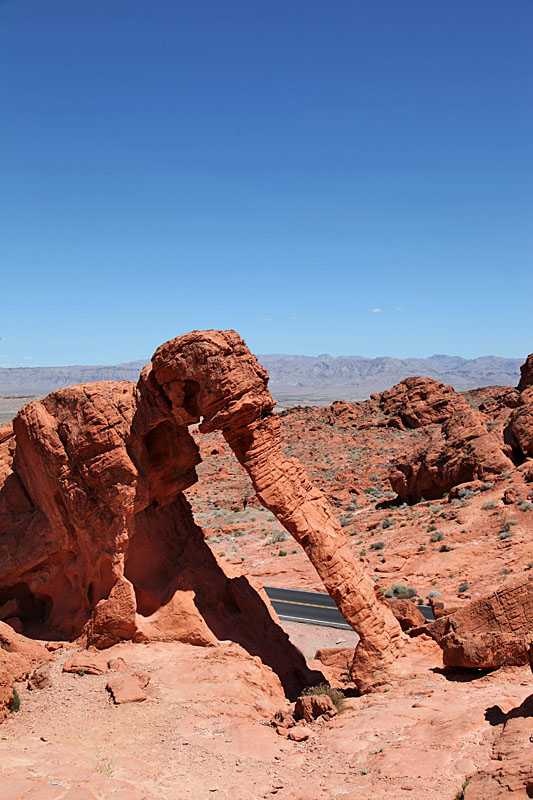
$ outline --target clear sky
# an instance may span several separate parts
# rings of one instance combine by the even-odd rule
[[[0,0],[1,289],[0,366],[114,363],[149,356],[161,342],[195,328],[236,328],[255,352],[409,357],[445,353],[471,357],[488,354],[521,357],[533,350],[532,177],[533,2],[527,0],[101,0]]]

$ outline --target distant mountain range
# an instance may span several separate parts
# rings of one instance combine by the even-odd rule
[[[474,359],[465,359],[458,356],[434,355],[428,358],[410,358],[401,360],[387,357],[367,358],[356,356],[334,357],[326,353],[315,357],[283,354],[271,354],[257,356],[270,374],[270,389],[282,407],[308,401],[322,405],[335,399],[364,400],[372,393],[385,390],[408,376],[426,376],[451,385],[458,391],[490,385],[517,385],[519,378],[519,369],[525,358],[515,359],[487,356]],[[106,380],[121,380],[136,381],[142,368],[148,361],[143,359],[111,366],[85,366],[0,368],[0,394],[44,395],[56,389],[73,384]]]

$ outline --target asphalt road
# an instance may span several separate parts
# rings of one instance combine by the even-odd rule
[[[343,617],[332,598],[328,594],[308,591],[270,587],[265,586],[264,588],[274,608],[280,619],[330,627],[352,630]],[[417,606],[428,621],[434,619],[431,606]]]

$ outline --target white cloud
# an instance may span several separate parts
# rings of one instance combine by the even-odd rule
[[[270,317],[265,317],[264,316],[263,321],[272,321],[272,318]]]
[[[372,313],[382,313],[383,310],[380,308],[374,308],[370,311],[372,311]]]
[[[24,360],[27,361],[32,361],[33,359],[33,357],[29,356],[24,357]]]
[[[398,312],[402,312],[406,309],[403,307],[399,306],[394,309]]]

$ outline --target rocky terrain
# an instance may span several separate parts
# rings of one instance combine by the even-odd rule
[[[326,408],[298,407],[276,415],[265,372],[235,332],[196,332],[161,345],[137,383],[95,383],[64,389],[26,406],[0,432],[0,705],[6,718],[0,727],[0,799],[31,798],[283,798],[293,800],[400,796],[473,800],[532,796],[530,668],[533,615],[533,356],[523,364],[518,388],[492,386],[461,393],[431,378],[411,377],[363,402],[336,402]],[[260,584],[327,590],[359,636],[279,622]],[[432,603],[437,620],[424,626],[412,600]]]

